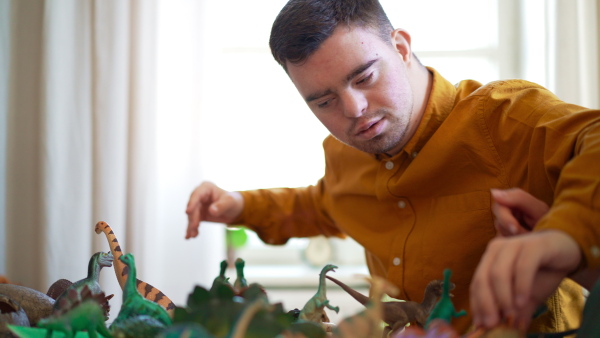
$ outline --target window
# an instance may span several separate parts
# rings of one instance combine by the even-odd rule
[[[321,143],[328,132],[312,114],[281,67],[273,59],[267,44],[273,20],[287,0],[275,0],[256,2],[241,0],[219,1],[204,1],[201,6],[180,0],[176,4],[182,7],[172,20],[172,24],[188,25],[190,35],[180,39],[184,44],[191,39],[196,46],[175,47],[171,38],[169,53],[175,58],[161,60],[163,67],[177,67],[190,69],[181,80],[172,79],[171,83],[179,83],[180,87],[172,90],[190,92],[192,87],[198,90],[190,104],[200,108],[197,129],[203,180],[211,180],[229,191],[273,187],[291,187],[315,184],[325,171]],[[380,0],[394,26],[404,28],[411,33],[413,49],[423,64],[434,68],[453,83],[469,77],[484,83],[497,78],[500,73],[498,50],[498,19],[497,0],[463,0],[450,2],[442,0],[412,1]],[[247,261],[247,267],[262,265],[290,265],[307,267],[302,251],[308,246],[308,239],[293,239],[284,247],[272,247],[264,244],[251,232],[247,245],[236,254]],[[332,239],[334,264],[364,267],[364,251],[352,240],[345,241]],[[181,104],[180,99],[166,100],[176,106]],[[188,13],[203,13],[201,18]],[[163,6],[176,3],[164,1]],[[182,48],[177,53],[173,48]]]

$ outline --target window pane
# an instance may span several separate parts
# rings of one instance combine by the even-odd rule
[[[498,66],[496,61],[479,57],[419,57],[423,64],[432,67],[451,83],[455,84],[463,80],[470,79],[475,80],[484,84],[493,81],[498,80]]]
[[[462,50],[494,47],[497,43],[497,17],[496,0],[422,0],[418,1],[410,0],[380,0],[390,20],[395,27],[406,29],[412,36],[413,51],[428,50]]]
[[[274,19],[287,0],[264,0],[259,3],[245,0],[205,1],[206,12],[211,13],[203,24],[209,30],[206,44],[207,64],[202,75],[203,87],[200,136],[201,142],[203,179],[211,180],[226,189],[235,190],[275,187],[293,187],[314,184],[324,174],[324,161],[321,143],[328,132],[312,114],[281,67],[273,60],[268,45],[270,30]],[[451,2],[439,0],[404,1],[400,0],[381,0],[393,25],[407,29],[412,35],[413,49],[424,64],[435,68],[452,83],[471,77],[481,82],[486,82],[497,77],[494,49],[496,45],[496,0],[460,0]],[[306,239],[293,239],[284,247],[273,248],[262,243],[254,234],[250,234],[247,246],[239,254],[255,264],[302,264],[301,251],[308,244]],[[354,241],[339,243],[334,240],[334,245],[349,254],[346,263],[362,264],[364,257],[363,251]]]

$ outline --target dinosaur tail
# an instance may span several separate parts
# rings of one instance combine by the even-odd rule
[[[369,297],[366,296],[351,288],[342,282],[334,278],[327,275],[325,277],[330,280],[337,284],[339,286],[351,296],[355,299],[360,303],[365,306],[367,305],[369,301]]]
[[[108,223],[101,221],[95,225],[95,231],[98,235],[103,232],[106,236],[109,246],[114,258],[114,270],[121,289],[123,290],[129,275],[129,267],[122,262],[120,258],[123,254],[123,252],[115,235]],[[174,313],[175,305],[164,293],[146,282],[136,279],[137,289],[143,297],[156,303],[157,303],[165,308],[171,317],[172,317]]]

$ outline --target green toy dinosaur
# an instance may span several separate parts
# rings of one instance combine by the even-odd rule
[[[226,277],[225,274],[228,264],[226,260],[222,260],[220,264],[220,270],[219,274],[213,281],[213,283],[211,287],[211,292],[216,292],[216,291],[220,285],[230,285],[229,281],[229,277]]]
[[[248,287],[248,284],[246,280],[244,274],[244,270],[245,262],[242,258],[237,258],[235,261],[235,265],[237,276],[237,277],[234,283],[234,288],[239,291],[243,289],[244,288]]]
[[[152,336],[165,327],[170,326],[172,322],[171,318],[165,309],[160,305],[143,297],[139,292],[136,285],[136,267],[134,257],[131,252],[120,257],[121,261],[129,267],[129,275],[123,290],[123,303],[117,317],[109,328],[114,336],[138,336],[143,333],[137,332],[133,333],[129,331],[131,327],[144,327],[149,331],[145,333]],[[132,325],[136,322],[140,322],[140,325]]]
[[[444,277],[443,292],[439,300],[434,307],[431,312],[426,322],[425,328],[427,328],[433,319],[441,319],[449,323],[451,322],[452,318],[466,315],[466,311],[464,310],[457,312],[451,300],[450,291],[450,279],[452,272],[450,269],[444,269]]]
[[[102,252],[97,252],[90,258],[88,266],[88,273],[87,277],[76,282],[70,285],[62,294],[57,297],[53,307],[54,311],[57,311],[60,307],[66,307],[65,300],[71,289],[72,290],[76,290],[79,294],[83,287],[87,286],[92,295],[96,295],[102,292],[99,282],[100,272],[103,267],[111,267],[114,258],[111,252],[106,253]]]
[[[321,270],[318,290],[314,296],[309,299],[300,312],[298,319],[300,320],[316,322],[323,322],[323,318],[327,318],[324,308],[326,307],[338,313],[339,311],[339,307],[335,307],[329,304],[329,301],[326,297],[326,276],[327,272],[332,271],[338,267],[329,263]]]
[[[47,333],[46,337],[51,337],[53,331],[59,331],[64,333],[67,338],[74,337],[77,331],[87,331],[89,336],[93,338],[98,337],[96,331],[106,337],[113,337],[104,324],[105,320],[105,311],[101,304],[106,298],[103,292],[93,295],[87,285],[84,284],[79,295],[73,288],[69,293],[64,300],[72,307],[62,308],[54,315],[40,320],[36,326],[47,329]]]

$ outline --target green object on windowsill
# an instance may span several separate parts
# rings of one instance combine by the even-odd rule
[[[246,245],[248,238],[248,236],[245,229],[240,227],[236,227],[232,228],[231,227],[226,229],[226,244],[228,248],[239,249]]]

